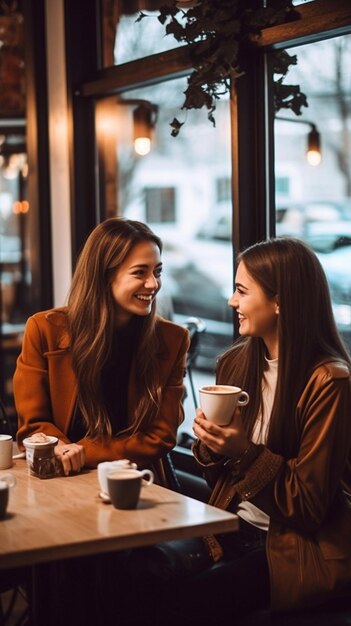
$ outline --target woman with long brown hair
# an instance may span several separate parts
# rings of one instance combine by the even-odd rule
[[[269,606],[274,610],[298,609],[319,604],[334,596],[345,594],[351,585],[351,361],[335,325],[327,281],[318,258],[306,244],[294,238],[278,238],[253,245],[239,255],[236,276],[236,289],[229,302],[238,315],[240,339],[220,358],[217,369],[217,383],[238,385],[250,394],[250,403],[236,412],[228,426],[220,427],[210,423],[199,409],[194,424],[195,436],[194,453],[213,488],[210,503],[234,512],[239,516],[240,530],[232,536],[218,538],[212,550],[216,558],[223,557],[227,564],[217,570],[218,578],[212,606],[224,607],[231,589],[231,608],[251,610],[256,606]],[[205,576],[196,581],[206,598]]]
[[[238,255],[234,292],[228,303],[238,314],[240,336],[229,350],[219,358],[216,374],[217,384],[238,386],[250,394],[249,404],[236,409],[228,426],[217,426],[198,408],[193,427],[196,439],[193,445],[194,455],[212,490],[209,503],[231,511],[239,517],[239,531],[206,538],[204,543],[215,564],[202,568],[198,573],[166,582],[163,596],[173,624],[205,624],[227,622],[241,624],[241,614],[269,607],[274,611],[290,611],[315,606],[337,596],[348,595],[351,583],[351,361],[335,324],[327,280],[317,256],[304,242],[293,238],[278,238],[257,243]]]
[[[182,405],[186,356],[189,344],[188,331],[156,315],[156,296],[161,286],[162,258],[162,241],[143,223],[122,218],[111,218],[98,225],[89,236],[78,259],[69,294],[67,306],[38,313],[28,319],[14,377],[14,394],[19,423],[17,438],[20,449],[24,438],[38,432],[58,437],[59,442],[55,449],[65,474],[80,470],[83,466],[96,467],[99,462],[124,458],[144,467],[154,466],[175,444],[177,429],[183,418]]]

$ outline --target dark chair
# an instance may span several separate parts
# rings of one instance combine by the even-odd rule
[[[30,573],[29,568],[21,568],[2,571],[0,577],[0,626],[4,626],[7,624],[13,624],[16,626],[23,626],[28,623],[29,611],[28,591],[30,584]]]
[[[187,372],[189,379],[191,390],[195,408],[198,406],[198,402],[193,380],[192,370],[195,365],[198,354],[199,335],[206,330],[206,325],[203,320],[195,317],[190,317],[184,322],[184,327],[188,329],[190,337],[190,345],[187,356],[186,367]]]
[[[0,399],[0,433],[3,434],[8,434],[12,436],[14,435],[11,431],[10,422],[7,413],[6,408],[1,398]]]

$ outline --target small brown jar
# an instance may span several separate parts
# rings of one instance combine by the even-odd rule
[[[32,436],[23,440],[23,445],[25,446],[27,463],[30,475],[45,479],[54,477],[58,475],[58,463],[55,454],[54,449],[58,442],[58,438],[53,436],[45,436],[46,441],[35,441],[35,437]]]

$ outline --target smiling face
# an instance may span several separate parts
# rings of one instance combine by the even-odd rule
[[[235,283],[237,288],[228,303],[231,307],[235,308],[238,314],[240,335],[245,336],[261,337],[266,345],[268,352],[268,357],[272,359],[278,357],[278,322],[279,308],[276,297],[272,298],[268,298],[260,286],[247,271],[243,261],[241,261],[238,266]]]
[[[146,316],[150,314],[152,303],[161,286],[161,275],[162,269],[161,254],[157,245],[150,241],[143,241],[135,245],[117,271],[111,284],[111,290],[113,298],[116,304],[116,314],[117,326],[121,327],[127,324],[133,315]]]

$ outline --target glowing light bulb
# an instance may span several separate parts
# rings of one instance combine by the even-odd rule
[[[309,150],[306,155],[308,163],[313,166],[316,166],[320,164],[321,160],[321,155],[319,151],[317,150]]]
[[[151,146],[151,142],[150,138],[146,137],[137,137],[134,141],[134,148],[136,153],[142,156],[144,156],[150,152]]]

